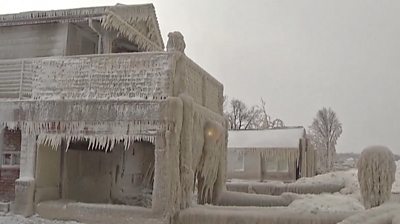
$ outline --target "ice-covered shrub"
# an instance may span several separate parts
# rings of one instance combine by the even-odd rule
[[[394,160],[394,156],[392,152],[386,147],[382,146],[370,146],[363,150],[357,165],[358,169],[358,178],[360,185],[360,189],[363,201],[365,208],[370,208],[378,206],[382,204],[386,201],[390,199],[392,185],[395,180],[396,165]]]

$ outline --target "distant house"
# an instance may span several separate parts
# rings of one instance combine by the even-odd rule
[[[229,131],[228,144],[228,179],[265,180],[271,180],[292,181],[302,177],[315,176],[315,166],[316,162],[315,151],[310,144],[303,127],[290,127],[288,128],[283,128],[259,130],[241,130]]]

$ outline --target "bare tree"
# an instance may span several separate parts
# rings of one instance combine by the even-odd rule
[[[252,111],[250,111],[247,107],[245,103],[237,99],[232,99],[230,102],[230,111],[225,113],[228,119],[230,129],[237,130],[243,129],[247,129],[249,126],[250,120],[251,122],[250,117],[252,117]]]
[[[330,108],[325,108],[319,110],[310,127],[309,128],[309,134],[311,138],[313,144],[316,148],[318,157],[317,164],[320,172],[327,172],[332,170],[334,160],[336,153],[335,147],[338,139],[342,133],[342,125],[339,120],[335,112]]]
[[[275,128],[284,127],[284,124],[282,120],[278,119],[276,119],[272,120],[271,116],[267,113],[266,105],[265,101],[261,98],[261,100],[260,105],[256,106],[258,111],[256,115],[257,116],[254,123],[255,123],[255,125],[254,129],[266,129]]]
[[[233,99],[229,101],[229,106],[227,106],[228,99],[225,95],[224,100],[224,112],[229,122],[229,127],[231,130],[252,129],[264,129],[282,127],[284,126],[284,123],[279,119],[272,120],[270,116],[268,115],[265,102],[262,98],[260,105],[251,106],[250,108],[243,102],[237,99]]]

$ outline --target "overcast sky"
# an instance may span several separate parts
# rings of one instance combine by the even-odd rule
[[[388,145],[395,153],[400,153],[400,0],[261,0],[257,1],[227,0],[155,0],[154,3],[165,43],[167,33],[176,30],[181,31],[185,37],[187,47],[185,53],[224,84],[225,94],[242,100],[249,104],[258,103],[261,97],[266,100],[269,111],[273,117],[279,117],[288,125],[298,125],[309,126],[318,109],[324,106],[331,107],[336,111],[343,125],[343,132],[337,147],[338,152],[361,151],[366,145],[377,144]],[[66,1],[44,0],[0,0],[0,14],[24,11],[56,9],[88,6],[113,5],[117,2],[127,4],[146,3],[150,1],[119,0],[70,0]]]

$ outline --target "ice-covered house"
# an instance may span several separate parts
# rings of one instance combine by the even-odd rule
[[[306,133],[304,127],[287,127],[261,130],[235,130],[229,131],[228,144],[228,178],[233,179],[262,180],[270,180],[293,181],[300,177],[306,177],[315,175],[315,151],[310,144],[306,137]]]
[[[212,195],[225,180],[226,134],[225,121],[222,115],[223,86],[184,54],[185,43],[179,31],[171,33],[165,50],[153,4],[141,5],[122,5],[49,11],[37,11],[14,14],[0,15],[0,121],[2,125],[1,150],[2,156],[1,173],[3,178],[3,170],[19,170],[15,176],[15,213],[31,216],[35,211],[47,218],[70,218],[78,220],[101,219],[104,223],[109,217],[114,219],[108,223],[141,222],[145,219],[164,217],[191,205],[193,188],[198,190],[198,203],[212,202]],[[5,147],[11,139],[17,139],[16,148]],[[122,204],[129,207],[113,206],[109,204]],[[96,206],[92,204],[108,204],[107,206]],[[110,212],[118,212],[113,217]]]

